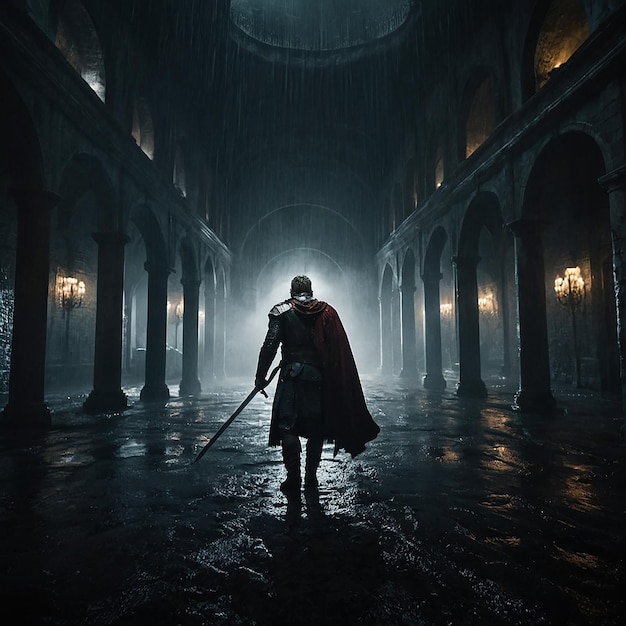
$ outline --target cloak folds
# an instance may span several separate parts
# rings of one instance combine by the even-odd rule
[[[342,448],[354,457],[364,451],[366,443],[376,438],[381,429],[373,419],[367,408],[352,351],[344,328],[338,314],[333,307],[322,301],[314,300],[302,302],[292,299],[290,303],[293,309],[301,315],[317,315],[313,329],[313,342],[321,360],[324,377],[323,390],[323,409],[325,424],[328,431],[328,439],[335,442],[334,455]]]

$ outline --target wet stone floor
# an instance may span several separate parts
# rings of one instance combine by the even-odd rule
[[[199,399],[172,398],[165,407],[139,403],[137,387],[127,389],[132,407],[121,415],[84,416],[80,410],[83,394],[50,396],[54,427],[40,436],[0,433],[0,591],[5,624],[261,624],[396,624],[411,625],[556,624],[607,625],[625,623],[626,447],[618,435],[623,422],[617,398],[568,391],[557,395],[562,412],[549,416],[522,415],[511,410],[512,392],[495,388],[484,402],[458,399],[452,386],[441,395],[375,377],[363,379],[368,404],[382,432],[356,460],[325,445],[319,474],[320,491],[288,500],[277,488],[284,475],[279,449],[266,446],[271,401],[257,396],[198,463],[191,461],[250,391],[246,380],[209,385]]]

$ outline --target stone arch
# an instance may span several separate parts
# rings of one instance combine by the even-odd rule
[[[29,112],[20,95],[8,77],[0,71],[0,91],[2,95],[0,102],[0,141],[6,148],[1,154],[10,155],[10,159],[5,158],[0,161],[2,172],[12,189],[28,188],[37,189],[42,189],[44,185],[44,165],[41,147],[35,126]]]
[[[423,383],[426,388],[437,391],[446,388],[446,382],[443,376],[442,365],[441,316],[440,302],[441,260],[444,248],[448,241],[448,234],[442,226],[437,226],[433,231],[430,236],[425,253],[422,278],[424,286],[425,343],[426,374]]]
[[[297,271],[312,273],[317,283],[332,283],[339,289],[329,290],[328,297],[335,301],[338,294],[345,299],[345,304],[359,315],[364,295],[361,290],[350,289],[341,276],[347,273],[356,281],[363,282],[367,277],[367,257],[362,232],[345,217],[330,207],[314,204],[301,203],[282,206],[270,212],[258,221],[246,232],[238,249],[239,261],[235,278],[238,282],[236,292],[253,294],[258,305],[260,297],[268,296],[278,282],[290,279]],[[273,297],[284,298],[284,292],[279,290]],[[265,281],[262,289],[258,288],[259,276]],[[262,275],[268,268],[272,270],[272,277]],[[262,305],[276,304],[266,299]],[[282,259],[282,267],[277,265]]]
[[[59,204],[58,212],[58,222],[60,227],[66,226],[72,217],[72,212],[76,209],[77,205],[87,194],[92,193],[93,213],[95,220],[92,227],[100,232],[114,232],[120,229],[119,212],[116,207],[112,182],[102,163],[93,155],[85,153],[76,153],[70,158],[64,167],[60,181],[59,190],[62,200]]]
[[[544,85],[562,67],[581,44],[588,38],[590,30],[589,20],[582,0],[540,0],[537,5],[530,22],[525,44],[522,63],[522,95],[525,100],[529,98]]]
[[[154,213],[147,204],[142,204],[132,210],[130,218],[137,228],[142,238],[145,245],[146,261],[149,264],[154,264],[163,263],[168,257],[166,244],[164,235],[160,224]]]
[[[243,237],[239,250],[239,256],[245,256],[249,246],[258,246],[256,240],[263,239],[268,231],[280,224],[281,229],[296,227],[301,229],[305,226],[310,229],[313,223],[328,224],[328,220],[333,220],[333,230],[340,241],[350,240],[358,242],[358,251],[363,252],[365,245],[362,233],[349,219],[331,207],[313,203],[298,203],[296,204],[288,204],[277,207],[266,214],[250,227]],[[300,212],[299,220],[293,220],[292,217],[295,212]],[[331,234],[324,228],[326,239]],[[292,237],[289,231],[285,233],[287,238]],[[324,215],[323,219],[318,219],[318,214]]]
[[[416,379],[418,372],[416,312],[415,307],[416,281],[416,260],[413,251],[410,247],[406,252],[402,263],[400,292],[401,300],[402,358],[402,364],[401,377],[409,380]]]
[[[55,37],[55,44],[69,63],[104,103],[106,88],[104,56],[98,34],[88,10],[81,0],[57,0],[51,3],[50,11],[51,29]]]
[[[265,281],[268,276],[273,277],[273,275],[269,268],[286,257],[298,255],[297,265],[303,267],[302,271],[309,274],[308,264],[311,262],[311,257],[317,257],[323,259],[324,263],[324,268],[338,274],[343,282],[345,278],[345,273],[341,263],[339,262],[331,255],[322,250],[308,247],[298,247],[284,250],[270,258],[258,271],[256,279],[257,291],[260,287],[259,283],[261,280]],[[286,273],[290,278],[294,271]],[[347,285],[343,284],[340,286],[347,289]],[[270,278],[269,283],[275,282]]]
[[[497,86],[494,72],[488,66],[482,66],[475,69],[464,88],[459,115],[458,134],[458,157],[459,161],[466,159],[489,137],[495,127],[500,116],[497,94]]]
[[[99,294],[107,298],[117,298],[118,294],[101,294],[102,286],[114,268],[99,263],[99,236],[118,232],[118,222],[112,184],[100,161],[94,156],[83,153],[73,154],[61,172],[59,191],[62,198],[57,207],[51,235],[51,263],[54,274],[55,297],[51,298],[48,323],[47,375],[49,383],[64,382],[87,383],[89,370],[96,364],[95,360],[98,308],[107,304],[99,301]],[[68,280],[84,284],[84,294],[68,300],[60,296],[68,286]]]
[[[379,293],[380,323],[380,371],[382,375],[391,375],[393,372],[393,327],[392,303],[394,288],[394,284],[398,285],[391,266],[388,262],[384,268],[381,279]]]
[[[43,162],[38,136],[29,112],[11,82],[4,74],[0,73],[0,92],[4,95],[0,101],[0,186],[2,209],[0,216],[2,223],[0,230],[0,271],[3,277],[3,283],[11,287],[6,289],[5,297],[10,299],[10,308],[13,308],[13,286],[15,271],[15,254],[19,205],[15,201],[14,192],[23,189],[42,189],[44,185]],[[6,366],[6,383],[8,386],[8,360]],[[6,357],[11,353],[7,344]],[[4,339],[10,344],[10,337]]]
[[[169,398],[169,390],[165,382],[166,372],[167,313],[168,279],[171,269],[168,262],[168,251],[161,227],[155,215],[147,204],[140,204],[131,211],[131,221],[137,228],[143,241],[146,257],[144,267],[148,274],[146,301],[145,383],[141,391],[140,398],[144,401],[164,402]]]
[[[481,192],[473,198],[465,214],[460,233],[457,259],[457,303],[459,334],[460,379],[457,391],[458,395],[485,396],[486,388],[482,380],[481,368],[486,361],[497,363],[498,373],[502,370],[504,363],[504,326],[502,322],[503,308],[502,300],[503,292],[502,234],[503,228],[501,208],[497,196],[491,192]],[[485,341],[481,347],[481,335]]]
[[[606,171],[603,155],[595,139],[582,132],[567,132],[551,140],[540,153],[530,173],[523,202],[523,216],[542,225],[541,250],[538,255],[543,261],[543,277],[548,349],[551,379],[554,384],[573,382],[578,385],[603,390],[616,391],[619,387],[619,353],[617,341],[617,322],[612,260],[611,231],[608,198],[597,181]],[[585,286],[585,294],[580,304],[574,308],[561,306],[555,294],[554,281],[557,276],[562,276],[566,267],[579,267]]]

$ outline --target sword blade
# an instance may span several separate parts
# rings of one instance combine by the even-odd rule
[[[256,386],[255,387],[235,411],[211,438],[207,444],[203,448],[192,463],[195,463],[203,457],[204,455],[230,425],[234,420],[249,403],[256,394],[264,388]],[[269,384],[280,368],[279,364],[272,372],[267,382]]]
[[[209,449],[217,440],[221,435],[230,425],[234,420],[249,403],[252,399],[261,389],[256,386],[236,410],[211,438],[207,444],[203,448],[197,456],[193,463],[198,461]]]

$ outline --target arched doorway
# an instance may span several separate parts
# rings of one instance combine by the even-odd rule
[[[619,359],[608,198],[597,181],[605,172],[603,157],[595,141],[584,133],[570,132],[552,140],[542,151],[531,172],[524,201],[524,217],[542,222],[543,228],[543,255],[548,347],[551,383],[556,386],[572,385],[607,391],[620,390]],[[555,291],[555,280],[565,277],[568,268],[578,268],[582,291],[576,299]]]
[[[500,206],[497,198],[493,193],[483,192],[473,199],[464,217],[459,240],[458,255],[455,260],[457,268],[457,304],[459,331],[459,358],[460,376],[457,391],[458,395],[481,397],[486,395],[486,387],[482,379],[483,370],[495,376],[501,374],[504,369],[505,357],[505,329],[504,316],[509,313],[504,301],[504,284],[502,233],[502,220]]]
[[[166,373],[166,356],[168,281],[170,270],[165,239],[157,219],[147,205],[139,205],[131,214],[131,219],[141,236],[144,246],[137,249],[145,253],[146,259],[143,265],[148,275],[145,302],[146,319],[145,326],[146,341],[145,350],[145,382],[140,395],[142,401],[159,402],[167,400],[170,394],[165,381]],[[141,259],[132,259],[140,263]],[[137,324],[142,324],[138,319]]]

